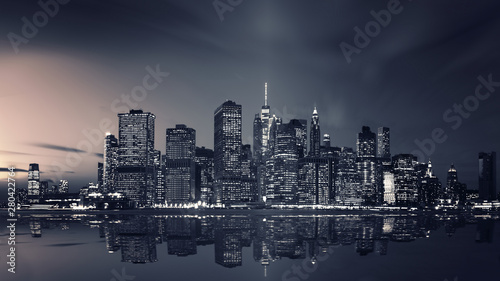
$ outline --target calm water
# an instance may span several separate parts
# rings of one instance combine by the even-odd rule
[[[228,213],[223,215],[84,215],[22,215],[17,223],[17,259],[16,274],[8,273],[6,263],[6,217],[2,217],[1,244],[2,280],[106,280],[114,281],[137,280],[361,280],[450,280],[500,280],[500,222],[490,218],[459,215],[440,216],[380,215],[322,215],[244,214],[232,215]]]

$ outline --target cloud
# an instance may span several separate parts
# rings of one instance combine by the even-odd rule
[[[28,172],[28,170],[16,168],[15,167],[14,172]],[[9,168],[0,167],[0,172],[10,172]]]
[[[80,149],[62,146],[58,145],[54,145],[45,143],[31,143],[33,146],[47,149],[60,151],[71,152],[82,153],[86,153],[88,152]],[[103,157],[103,153],[92,153],[94,156],[102,158]]]
[[[4,154],[17,155],[33,155],[35,154],[27,153],[13,151],[10,151],[0,150],[0,154]]]

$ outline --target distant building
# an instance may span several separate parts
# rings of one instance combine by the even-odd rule
[[[465,203],[467,186],[464,184],[459,182],[457,170],[453,164],[451,164],[451,166],[447,174],[447,181],[443,196],[445,198],[443,199],[448,199],[454,202]]]
[[[58,189],[58,193],[61,194],[65,194],[69,192],[69,184],[68,180],[60,180]]]
[[[379,162],[376,157],[376,137],[375,133],[371,132],[370,127],[366,126],[362,126],[362,132],[358,133],[357,144],[357,166],[360,182],[360,186],[363,198],[365,204],[370,205],[374,205],[382,203],[383,192],[382,190],[382,184],[381,167]]]
[[[392,172],[388,171],[384,171],[383,174],[384,199],[383,197],[384,202],[392,206],[395,202],[395,190],[394,175]]]
[[[434,206],[441,193],[441,184],[438,178],[434,175],[431,162],[429,159],[427,170],[425,176],[422,178],[421,183],[419,195],[419,203],[423,206]]]
[[[390,159],[391,155],[390,148],[390,129],[386,127],[380,127],[378,128],[377,139],[377,157],[380,158]]]
[[[411,154],[399,154],[392,157],[393,166],[395,187],[396,205],[401,206],[415,206],[418,202],[419,180],[416,168],[418,163],[417,161],[417,157]]]
[[[337,204],[346,205],[359,205],[363,202],[362,193],[360,187],[360,178],[356,162],[357,156],[353,149],[348,147],[342,147],[338,157],[338,163],[336,168],[335,185],[336,193],[335,191],[335,196]]]
[[[167,203],[184,203],[193,202],[196,196],[195,192],[196,190],[195,181],[196,171],[195,160],[196,138],[196,131],[184,125],[176,125],[176,127],[166,129],[166,148],[165,171],[166,199]]]
[[[479,155],[479,200],[495,200],[497,195],[496,180],[496,152],[487,153],[481,152]]]
[[[119,146],[118,141],[114,135],[108,133],[105,138],[104,145],[104,151],[103,174],[103,192],[114,192],[117,182],[117,177],[118,157],[119,159],[118,152]]]
[[[299,179],[297,197],[299,204],[320,204],[325,205],[330,204],[331,200],[334,196],[333,191],[332,193],[334,183],[332,177],[333,173],[331,171],[333,168],[333,158],[319,157],[307,157],[299,159],[298,163]]]
[[[100,189],[104,188],[103,187],[104,168],[104,166],[102,162],[98,162],[97,175],[97,182]]]
[[[124,194],[138,207],[147,207],[152,206],[154,199],[154,193],[156,180],[154,173],[154,156],[155,120],[156,118],[154,114],[140,110],[130,110],[130,113],[122,113],[118,114],[119,120],[119,158],[117,170],[117,181],[115,191]]]
[[[314,107],[313,113],[311,118],[310,135],[310,141],[309,156],[320,156],[321,138],[320,128],[319,117],[318,112],[316,107]]]
[[[241,202],[255,202],[258,200],[257,169],[255,165],[254,166],[254,161],[252,157],[252,153],[251,146],[248,144],[242,146],[241,164],[242,168],[241,189]]]
[[[253,155],[256,163],[264,163],[268,155],[269,132],[272,122],[270,112],[270,107],[268,104],[268,98],[267,83],[265,83],[265,100],[264,104],[261,109],[261,112],[255,115],[253,131],[254,140],[253,145]]]
[[[240,202],[241,198],[241,160],[242,134],[242,107],[229,99],[216,109],[214,113],[214,168],[215,178],[214,193],[217,203],[227,203]]]
[[[214,173],[214,152],[212,149],[208,149],[204,147],[197,147],[195,153],[195,161],[200,167],[200,201],[207,203],[213,203],[213,195]]]
[[[40,199],[40,177],[39,164],[35,163],[31,163],[30,165],[29,163],[28,178],[28,202],[31,203],[39,203]]]

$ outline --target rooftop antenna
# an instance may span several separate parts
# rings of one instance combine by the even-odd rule
[[[267,106],[268,105],[267,100],[267,82],[265,82],[265,106]]]

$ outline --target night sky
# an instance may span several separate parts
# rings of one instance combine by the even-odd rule
[[[57,179],[54,166],[61,166],[73,192],[97,179],[97,163],[102,161],[104,131],[97,135],[90,154],[82,144],[87,139],[85,132],[97,132],[102,120],[111,120],[113,127],[108,131],[117,135],[118,119],[112,103],[142,84],[148,67],[169,73],[133,107],[156,114],[156,148],[165,153],[165,129],[182,123],[197,130],[197,145],[213,148],[213,111],[228,98],[243,106],[243,142],[251,144],[253,118],[264,102],[264,83],[269,82],[269,104],[273,112],[287,121],[293,118],[310,119],[314,105],[318,108],[322,134],[329,133],[335,146],[355,147],[357,133],[367,124],[374,132],[379,125],[391,128],[391,154],[409,153],[419,149],[415,141],[431,138],[436,128],[442,128],[444,142],[436,144],[434,151],[418,161],[432,160],[435,172],[442,182],[446,182],[446,172],[453,161],[460,179],[472,189],[477,189],[478,167],[478,151],[500,151],[499,110],[500,88],[494,84],[500,81],[500,2],[494,1],[373,1],[238,0],[202,1],[114,1],[72,0],[60,7],[35,34],[18,45],[17,54],[11,40],[23,36],[23,16],[29,21],[42,9],[36,1],[9,0],[0,2],[0,93],[1,109],[0,167],[2,171],[11,165],[26,170],[29,163],[39,163],[42,180]],[[355,48],[356,27],[364,31],[368,23],[372,37],[346,60],[340,45],[344,42]],[[389,8],[395,11],[383,26],[370,24],[375,19],[372,14]],[[482,100],[473,97],[480,82],[478,76],[494,81],[479,90]],[[27,187],[26,172],[18,171],[17,188]],[[2,172],[1,189],[6,190],[6,173]],[[228,9],[219,15],[213,3]],[[454,111],[466,101],[464,112]]]

